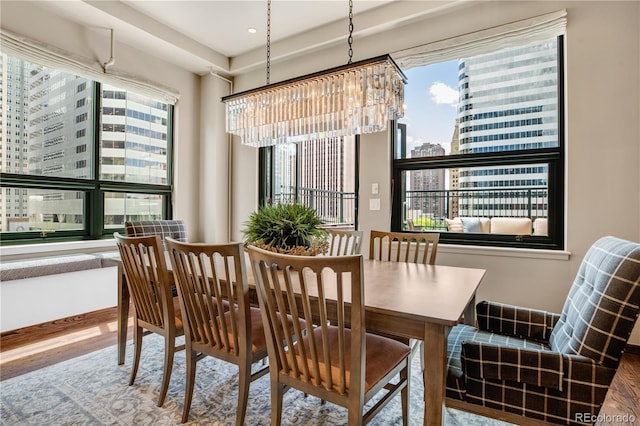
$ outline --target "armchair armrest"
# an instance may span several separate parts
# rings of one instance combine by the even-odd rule
[[[556,323],[559,319],[561,315],[545,311],[487,301],[483,301],[476,305],[476,311],[478,326],[479,329],[499,334],[548,343],[552,331]]]
[[[461,355],[462,369],[465,376],[486,380],[503,380],[556,389],[562,392],[562,386],[564,375],[563,354],[529,349],[502,346],[477,342],[463,342]]]
[[[598,404],[603,401],[615,374],[616,370],[599,364],[590,358],[579,355],[550,352],[539,350],[508,347],[476,342],[463,342],[462,347],[461,360],[464,377],[471,377],[482,380],[502,380],[555,389],[561,392],[570,392],[569,397],[581,400],[586,399]],[[563,382],[569,383],[569,387],[563,390]]]

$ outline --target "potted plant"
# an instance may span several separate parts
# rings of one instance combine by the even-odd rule
[[[261,248],[281,253],[300,255],[314,255],[324,253],[328,250],[327,232],[319,227],[323,222],[318,216],[315,209],[296,203],[263,206],[251,213],[243,231],[245,245],[254,245]]]

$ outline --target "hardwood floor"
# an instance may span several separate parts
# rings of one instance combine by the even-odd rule
[[[7,379],[116,344],[116,307],[51,322],[0,334],[0,380]],[[596,423],[597,426],[631,426],[640,424],[640,352],[636,349],[624,355],[599,416],[603,420]],[[634,421],[621,421],[625,415]],[[131,321],[128,336],[132,336]]]

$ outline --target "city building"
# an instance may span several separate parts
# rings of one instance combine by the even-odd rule
[[[459,62],[459,154],[537,149],[558,146],[558,92],[557,39],[552,39],[548,41],[463,59]],[[480,215],[516,217],[547,217],[547,188],[549,171],[546,164],[528,164],[513,166],[500,166],[465,168],[459,171],[460,198],[458,207],[460,216],[476,216]]]

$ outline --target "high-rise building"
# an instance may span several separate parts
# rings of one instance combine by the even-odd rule
[[[276,203],[297,201],[315,209],[320,217],[327,223],[338,224],[355,224],[355,185],[356,179],[355,172],[356,162],[355,137],[320,139],[297,144],[285,144],[273,146],[273,153],[275,160],[273,165],[274,193],[272,201]]]
[[[445,191],[445,169],[426,169],[420,170],[410,171],[410,187],[413,194],[415,194],[410,200],[411,210],[419,212],[421,216],[426,215],[432,215],[433,218],[439,218],[445,215],[446,202]],[[445,155],[445,150],[440,144],[424,143],[411,150],[411,158],[424,157],[441,156]]]
[[[28,146],[29,110],[28,106],[29,92],[29,67],[24,62],[8,56],[0,53],[0,170],[9,173],[28,173]],[[27,190],[16,188],[3,188],[0,192],[0,231],[20,231],[28,229],[27,211],[28,205]]]
[[[460,153],[483,153],[556,147],[558,143],[558,109],[557,41],[553,39],[545,42],[459,60],[459,123]],[[459,212],[460,216],[477,215],[486,212],[493,216],[546,216],[547,201],[548,167],[543,163],[512,166],[480,167],[460,169],[459,182],[461,190],[473,190],[473,195],[461,197],[459,201]]]
[[[453,168],[449,170],[449,188],[451,196],[449,198],[449,217],[459,217],[459,198],[457,195],[457,191],[460,187],[459,180],[459,168]],[[451,155],[455,155],[459,154],[459,119],[456,117],[454,130],[451,141]]]

